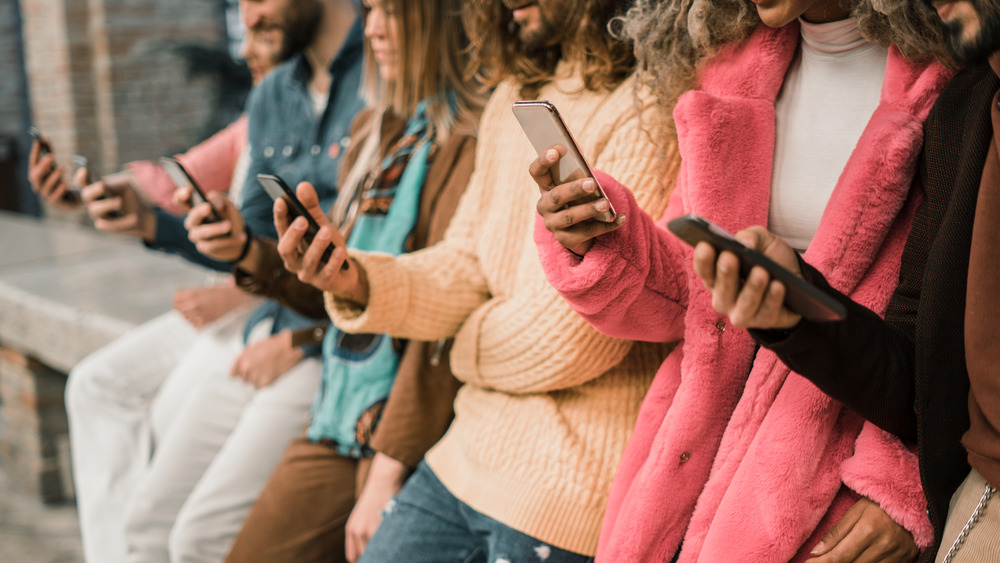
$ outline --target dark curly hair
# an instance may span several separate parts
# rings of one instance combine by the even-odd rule
[[[558,63],[564,59],[578,66],[582,71],[585,88],[589,90],[611,90],[618,86],[635,70],[635,60],[632,41],[609,32],[609,26],[623,15],[632,4],[631,0],[582,0],[570,1],[561,24],[566,33],[557,44],[529,51],[518,37],[518,31],[512,16],[512,10],[501,0],[467,0],[463,5],[463,20],[472,45],[473,54],[466,76],[480,81],[489,88],[512,76],[522,84],[522,91],[529,92],[536,90],[552,79]]]

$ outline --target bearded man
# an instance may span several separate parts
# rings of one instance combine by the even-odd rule
[[[451,354],[453,372],[464,384],[455,401],[455,421],[387,509],[384,520],[367,547],[361,561],[589,561],[595,554],[602,517],[613,474],[634,424],[638,407],[669,345],[636,343],[601,335],[573,312],[545,279],[533,242],[537,188],[525,168],[536,156],[511,112],[511,103],[524,98],[547,99],[557,107],[592,166],[626,176],[640,204],[651,214],[662,214],[677,169],[676,143],[669,139],[657,145],[646,126],[657,122],[656,108],[647,95],[637,94],[631,45],[614,38],[607,28],[614,17],[623,14],[629,2],[594,0],[475,0],[464,5],[464,17],[479,66],[472,71],[496,88],[480,121],[475,171],[443,241],[427,249],[397,258],[351,251],[350,266],[342,271],[344,243],[333,229],[326,227],[337,250],[324,268],[298,252],[298,245],[279,242],[287,265],[305,281],[328,291],[327,308],[335,324],[347,332],[380,333],[420,340],[455,339]]]

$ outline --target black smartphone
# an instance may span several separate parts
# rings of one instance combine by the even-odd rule
[[[40,149],[39,157],[49,154],[53,152],[51,146],[48,141],[40,131],[40,130],[33,126],[28,129],[28,133],[39,143]]]
[[[308,224],[304,238],[308,243],[312,242],[321,227],[308,211],[290,187],[278,176],[266,174],[257,174],[258,181],[269,195],[275,200],[283,198],[289,210],[289,219],[293,220],[299,216],[305,217]],[[321,258],[322,263],[327,263],[335,247],[331,243],[324,252]],[[346,271],[349,267],[348,261],[345,260],[340,269]]]
[[[704,241],[710,242],[717,252],[730,251],[737,255],[740,263],[740,278],[745,280],[753,266],[762,266],[772,278],[782,282],[786,289],[784,304],[787,308],[812,321],[824,322],[842,320],[846,315],[846,308],[831,296],[804,280],[758,251],[748,248],[722,228],[696,215],[686,215],[671,220],[667,226],[674,235],[692,246]]]
[[[178,160],[171,157],[162,157],[159,161],[178,190],[186,186],[191,186],[192,190],[192,202],[193,206],[203,203],[208,203],[210,208],[210,212],[206,219],[206,223],[213,223],[221,221],[221,215],[208,199],[206,194]]]
[[[597,188],[593,197],[584,201],[594,201],[601,198],[607,199],[605,194],[588,163],[583,157],[578,147],[555,106],[547,101],[518,101],[513,104],[512,110],[536,152],[539,156],[555,145],[561,145],[567,148],[567,153],[553,167],[550,172],[554,184],[559,185],[587,177],[594,179]],[[594,219],[612,223],[617,215],[609,200],[609,210]]]
[[[53,152],[51,145],[38,128],[32,126],[27,130],[30,136],[39,143],[39,158],[43,157]],[[82,198],[80,195],[80,187],[71,185],[63,194],[62,200],[67,203],[76,205],[82,202]],[[57,165],[53,164],[53,170]]]

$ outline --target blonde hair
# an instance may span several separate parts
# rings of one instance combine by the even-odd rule
[[[368,104],[377,108],[390,111],[403,118],[413,116],[420,101],[426,101],[429,120],[436,130],[436,136],[439,141],[447,140],[456,124],[473,121],[485,104],[487,94],[479,83],[465,79],[465,70],[468,65],[469,41],[462,26],[461,13],[462,0],[382,0],[387,11],[397,24],[398,33],[396,51],[399,58],[399,73],[395,80],[387,81],[381,79],[368,41],[365,42],[365,56],[362,83],[362,94]]]
[[[656,94],[669,128],[673,129],[672,110],[681,94],[697,87],[699,70],[727,46],[744,41],[762,24],[755,7],[749,0],[638,0],[622,20],[621,34],[635,42],[635,50],[642,79]],[[936,14],[925,2],[918,0],[837,0],[849,9],[853,18],[857,20],[861,34],[869,41],[884,46],[895,45],[906,58],[917,61],[935,59],[949,66],[954,66],[941,33]]]

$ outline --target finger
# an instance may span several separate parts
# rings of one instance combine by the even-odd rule
[[[273,216],[275,225],[279,238],[282,237],[289,227],[289,222],[288,205],[282,197],[275,200],[273,208]]]
[[[354,533],[348,529],[345,540],[345,552],[346,558],[350,563],[354,563],[360,556],[359,550],[357,548]]]
[[[117,211],[121,210],[121,198],[96,199],[88,205],[88,211],[91,217],[94,221],[103,220],[107,222],[113,222],[118,221],[122,217],[116,218],[111,216]]]
[[[223,246],[231,246],[238,243],[242,244],[245,239],[245,233],[233,236],[230,223],[226,221],[211,223],[204,223],[193,226],[189,231],[189,239],[196,244],[212,242],[217,243]]]
[[[38,163],[30,167],[29,172],[29,179],[36,190],[40,189],[42,184],[48,179],[49,175],[53,173],[55,168],[54,156],[50,154],[42,157]]]
[[[834,549],[853,529],[863,514],[864,508],[863,499],[848,510],[840,520],[825,534],[820,543],[815,546],[811,552],[812,555],[824,555]]]
[[[76,186],[84,186],[89,184],[89,169],[84,166],[76,170],[73,177],[73,181]]]
[[[559,229],[567,229],[579,224],[592,220],[596,217],[607,212],[611,208],[608,200],[602,198],[588,203],[579,203],[562,209],[554,207],[544,211],[539,211],[543,218],[543,223],[547,229],[553,232]],[[539,208],[547,197],[543,197],[539,202]]]
[[[529,166],[529,173],[542,192],[548,191],[555,187],[550,172],[551,169],[566,152],[565,147],[557,145],[548,149],[535,159]]]
[[[331,226],[326,226],[321,228],[309,245],[305,253],[302,257],[302,272],[313,278],[321,270],[325,264],[322,259],[323,256],[332,241]],[[337,264],[338,269],[341,264]]]
[[[705,287],[710,291],[713,289],[715,283],[717,258],[715,248],[709,243],[704,241],[695,246],[693,257],[693,267],[695,272],[701,279]]]
[[[89,206],[92,203],[98,200],[104,193],[106,188],[103,181],[97,181],[81,189],[81,198],[84,203]]]
[[[813,558],[807,561],[814,563],[840,563],[855,562],[869,547],[870,543],[870,539],[866,537],[855,528],[852,528],[845,537],[841,538],[831,549],[821,556]]]
[[[59,167],[45,178],[39,189],[40,194],[45,198],[49,200],[52,200],[56,190],[62,184],[64,184],[63,176],[64,170],[60,167]]]
[[[189,211],[193,206],[193,201],[192,197],[193,191],[190,186],[185,186],[175,190],[172,199],[175,205],[184,210]]]
[[[769,285],[770,277],[764,268],[755,266],[745,280],[737,295],[734,309],[729,313],[730,320],[735,327],[746,328],[757,317],[763,303],[765,295]]]
[[[311,184],[307,182],[301,182],[297,187],[296,194],[301,203],[303,204],[310,215],[321,227],[330,223],[330,222],[324,211],[321,207],[317,193]]]
[[[754,226],[740,231],[733,236],[745,246],[752,249],[760,251],[764,248],[764,241],[767,231],[760,227]]]
[[[724,251],[719,254],[716,263],[715,281],[712,292],[712,303],[715,310],[721,314],[728,315],[735,306],[740,286],[739,279],[739,260],[733,252]]]
[[[112,215],[118,208],[113,208],[108,212],[94,218],[94,225],[98,230],[117,233],[126,233],[134,231],[138,226],[138,219],[136,215],[132,214],[121,216],[116,216]],[[108,202],[113,205],[115,202],[112,200]]]
[[[296,218],[291,224],[285,232],[279,239],[277,247],[280,256],[281,256],[286,268],[293,273],[298,273],[302,268],[302,253],[300,250],[306,231],[307,223],[304,218]]]
[[[37,140],[33,140],[29,153],[29,167],[33,167],[38,163],[39,157],[41,150],[41,145]]]
[[[539,213],[545,216],[560,210],[565,206],[573,204],[579,199],[585,197],[592,197],[597,189],[596,181],[591,178],[584,178],[578,180],[557,186],[542,195],[536,207]]]

